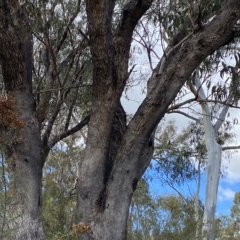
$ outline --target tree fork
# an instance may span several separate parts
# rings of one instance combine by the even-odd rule
[[[171,58],[166,59],[161,74],[156,74],[156,68],[151,78],[152,89],[140,106],[127,127],[116,150],[115,156],[108,181],[104,183],[105,165],[109,150],[109,143],[111,136],[112,126],[118,102],[124,87],[127,75],[128,61],[132,32],[139,20],[150,6],[153,1],[129,1],[123,8],[122,19],[119,24],[113,43],[111,37],[111,14],[107,18],[106,14],[111,13],[112,5],[114,1],[104,1],[98,0],[96,6],[106,6],[98,14],[91,1],[87,1],[87,8],[91,51],[93,55],[93,66],[94,70],[93,79],[93,95],[92,110],[84,161],[80,167],[77,192],[78,198],[78,210],[79,221],[83,221],[91,227],[91,232],[80,234],[78,239],[112,239],[121,240],[126,238],[126,226],[129,206],[132,194],[138,181],[150,162],[152,150],[149,140],[152,133],[158,123],[164,115],[167,109],[187,79],[202,61],[232,38],[232,30],[235,24],[240,17],[240,1],[228,1],[223,7],[221,12],[210,22],[204,25],[202,29],[190,35],[172,54]],[[97,37],[97,33],[102,40],[91,44]],[[99,208],[100,203],[103,207]]]

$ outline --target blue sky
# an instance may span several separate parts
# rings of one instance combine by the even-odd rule
[[[222,179],[221,178],[220,182],[218,194],[218,199],[216,213],[218,215],[228,215],[230,214],[230,210],[233,203],[234,193],[240,191],[240,186],[239,182],[235,182],[229,183],[229,182],[226,177]],[[145,176],[152,176],[152,179],[147,182],[149,182],[150,190],[151,194],[156,197],[156,196],[172,194],[178,194],[175,190],[166,184],[163,186],[160,180],[160,176],[159,176],[152,170],[148,169],[145,174]],[[194,195],[196,191],[196,181],[191,181],[181,186],[180,187],[176,185],[177,190],[181,192],[183,195],[188,196],[194,196]],[[204,204],[205,190],[206,179],[206,175],[204,172],[201,177],[201,181],[200,198]]]
[[[220,180],[218,195],[217,214],[230,214],[230,209],[233,203],[234,194],[240,191],[240,150],[231,156],[227,159],[222,159],[222,166],[224,166],[225,172],[226,174],[224,178]],[[146,49],[142,49],[141,53],[136,52],[131,61],[137,64],[131,76],[131,78],[137,81],[133,83],[140,83],[139,85],[135,85],[127,89],[125,93],[126,97],[122,97],[121,101],[124,108],[128,114],[134,114],[139,106],[143,100],[145,96],[143,89],[146,88],[146,76],[149,76],[150,72],[148,58]],[[166,186],[162,186],[157,176],[151,183],[151,192],[154,194],[166,194],[170,192],[172,193],[175,191],[170,188]],[[189,121],[183,116],[179,114],[166,114],[166,120],[174,119],[179,129],[186,127]],[[192,183],[187,184],[180,189],[187,194],[194,193],[195,183],[191,182]],[[240,145],[240,124],[236,125],[238,126],[234,126],[233,132],[235,132],[236,136],[236,140],[232,145]],[[230,120],[236,119],[240,119],[240,113],[239,109],[230,109]],[[203,173],[202,176],[201,192],[200,197],[204,200],[206,177]],[[154,51],[160,56],[163,54],[162,50],[161,44],[157,44],[154,48]],[[220,79],[218,73],[212,80],[211,78],[212,85],[217,83]],[[226,58],[227,64],[233,65],[235,60],[232,58]],[[155,64],[160,60],[153,57],[153,64]],[[139,45],[135,43],[136,47],[139,47]]]
[[[233,153],[228,159],[222,159],[222,164],[224,167],[226,175],[223,179],[220,180],[218,195],[217,214],[230,214],[230,209],[233,203],[234,194],[240,191],[240,151]],[[134,114],[145,96],[142,90],[143,86],[139,85],[130,89],[127,93],[128,98],[122,98],[121,101],[127,113]],[[167,186],[166,185],[163,187],[158,177],[156,176],[151,183],[150,189],[152,194],[160,195],[161,194],[175,193],[174,190]],[[190,121],[183,116],[178,114],[173,115],[166,115],[167,119],[174,119],[179,129],[186,127],[189,122]],[[191,182],[177,190],[184,192],[184,193],[189,194],[194,194],[196,187],[195,182]],[[204,201],[206,179],[206,175],[202,174],[202,178],[200,198]],[[234,145],[240,145],[240,125],[236,125],[234,129],[236,136],[236,141]],[[240,119],[240,113],[239,109],[232,109],[230,111],[232,118]]]

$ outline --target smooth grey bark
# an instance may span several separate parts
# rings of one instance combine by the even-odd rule
[[[13,137],[18,140],[7,147],[6,155],[10,173],[11,186],[10,186],[12,194],[11,198],[12,204],[7,217],[8,221],[7,224],[11,235],[6,238],[28,240],[37,239],[41,240],[45,239],[41,219],[41,191],[42,171],[43,163],[41,157],[41,142],[38,122],[35,116],[34,101],[32,93],[32,38],[26,11],[24,7],[19,5],[17,1],[6,1],[2,0],[0,3],[0,61],[2,69],[2,74],[6,92],[14,99],[17,116],[20,120],[24,122],[24,126],[16,129]]]
[[[221,12],[210,22],[197,31],[177,40],[174,46],[168,50],[162,62],[158,64],[148,82],[151,87],[145,99],[130,122],[127,126],[123,122],[120,141],[115,144],[111,144],[111,134],[114,128],[113,124],[116,118],[118,104],[128,75],[128,59],[132,33],[138,21],[151,5],[152,1],[142,0],[133,0],[128,2],[123,9],[121,22],[114,36],[111,30],[112,14],[114,6],[114,1],[100,0],[94,1],[86,0],[90,45],[93,67],[93,92],[91,118],[89,125],[88,136],[84,160],[79,167],[77,194],[77,207],[78,221],[83,225],[88,226],[87,231],[79,229],[79,239],[114,239],[119,240],[126,239],[126,227],[130,201],[138,182],[148,165],[152,156],[153,146],[151,139],[151,134],[156,126],[165,114],[166,110],[191,74],[205,58],[234,38],[233,28],[240,16],[240,1],[228,1],[223,7]],[[114,158],[109,160],[109,151]]]
[[[224,122],[227,115],[229,109],[229,105],[233,100],[231,89],[228,98],[226,101],[226,105],[222,108],[217,120],[213,126],[211,118],[211,113],[208,104],[203,100],[208,100],[204,92],[198,71],[197,70],[195,77],[195,82],[196,88],[194,94],[201,100],[201,105],[203,118],[203,122],[205,134],[205,143],[207,150],[208,155],[207,164],[207,175],[205,195],[203,221],[202,236],[203,240],[215,240],[215,217],[218,191],[220,174],[223,147],[217,142],[217,135],[219,130]]]
[[[207,175],[205,196],[204,209],[203,219],[202,238],[205,240],[209,239],[210,240],[214,240],[215,238],[214,228],[215,222],[215,217],[217,198],[218,189],[219,183],[221,162],[222,152],[222,147],[218,144],[216,140],[217,136],[216,135],[220,127],[219,120],[222,124],[224,120],[220,117],[215,126],[219,126],[216,130],[212,124],[211,117],[211,113],[209,107],[207,103],[201,102],[202,113],[203,117],[203,122],[205,133],[205,143],[207,150],[208,155],[207,164]],[[196,89],[197,94],[202,101],[206,99],[205,93],[204,93],[198,72],[197,73],[195,79],[196,85],[197,91]],[[223,108],[226,117],[227,111]]]

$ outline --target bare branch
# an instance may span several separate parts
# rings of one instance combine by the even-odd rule
[[[207,100],[196,100],[201,103],[202,102],[204,102],[209,103],[207,102],[212,103],[216,103],[220,104],[233,108],[240,109],[240,106],[237,106],[233,104],[229,103],[225,101],[224,102],[216,100],[209,100],[205,99]]]
[[[70,19],[69,22],[66,27],[63,34],[61,39],[60,40],[57,45],[57,49],[56,52],[60,52],[59,51],[67,36],[67,34],[70,30],[69,29],[70,26],[76,18],[80,10],[80,8],[81,0],[78,0],[77,5],[76,11],[75,11],[73,15]]]
[[[76,88],[84,87],[88,86],[92,86],[89,84],[81,84],[81,85],[66,87],[66,88],[48,89],[36,92],[36,93],[41,94],[47,92],[57,92],[61,90],[68,90]]]
[[[174,105],[168,108],[167,111],[168,113],[172,113],[169,111],[173,111],[171,110],[177,109],[183,106],[183,105],[188,104],[194,101],[196,101],[196,98],[193,98],[189,99],[185,101]]]
[[[184,112],[180,111],[170,111],[172,112],[168,112],[168,114],[175,113],[181,114],[195,121],[200,123],[200,119],[194,117]]]
[[[79,32],[84,38],[88,43],[89,45],[90,40],[87,35],[87,34],[83,32],[81,28],[78,28]]]
[[[186,37],[185,37],[178,43],[174,46],[165,54],[164,59],[163,61],[167,61],[166,60],[172,53],[173,52],[181,45],[190,38],[193,33],[188,34]],[[162,71],[162,70],[160,67],[159,72],[160,75]],[[165,66],[163,65],[165,64],[161,64],[161,67]]]
[[[240,146],[224,146],[226,147],[222,147],[222,151],[228,150],[239,149],[240,149]]]
[[[48,147],[51,149],[56,143],[65,138],[75,133],[81,129],[89,123],[90,119],[90,115],[89,115],[85,117],[82,121],[72,128],[56,136],[48,143]]]
[[[151,55],[151,46],[148,45],[144,39],[140,34],[140,32],[139,34],[137,30],[136,32],[139,37],[140,37],[141,41],[136,40],[138,39],[133,39],[140,44],[145,48],[146,48],[148,58],[151,71],[152,70],[153,70]],[[140,42],[143,41],[143,43]]]
[[[42,145],[44,149],[48,144],[48,142],[53,126],[53,125],[57,117],[59,112],[60,112],[60,109],[62,105],[62,101],[60,100],[59,100],[56,105],[54,110],[53,113],[49,119],[48,124],[45,131],[42,136]]]
[[[67,118],[66,121],[65,126],[64,130],[65,129],[66,132],[68,129],[72,114],[74,107],[76,103],[78,91],[77,89],[74,94],[74,97],[70,105]]]

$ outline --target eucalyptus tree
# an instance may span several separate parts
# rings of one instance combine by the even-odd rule
[[[238,192],[236,192],[233,200],[233,204],[231,208],[231,213],[227,215],[221,215],[217,218],[215,223],[216,227],[216,235],[217,239],[223,240],[226,239],[230,239],[235,240],[239,239],[240,235],[239,228],[240,230],[239,213],[240,193]]]
[[[205,162],[203,158],[206,158],[206,153],[208,153],[207,168],[207,176],[206,193],[203,231],[207,238],[214,239],[214,219],[216,206],[217,192],[220,173],[221,160],[222,150],[238,149],[240,146],[224,146],[233,136],[228,130],[233,128],[231,126],[237,124],[238,120],[234,119],[232,123],[228,120],[226,120],[229,108],[238,108],[239,94],[239,54],[236,53],[239,45],[239,40],[225,48],[221,48],[209,57],[205,59],[199,67],[197,72],[194,73],[195,79],[191,83],[191,77],[187,83],[195,97],[188,99],[181,100],[186,94],[186,88],[181,90],[178,96],[172,103],[168,109],[168,113],[180,113],[201,124],[200,118],[192,116],[186,112],[179,111],[180,107],[189,107],[190,112],[197,114],[195,101],[199,101],[202,108],[202,115],[204,126],[202,133],[205,137],[200,136],[200,139],[205,140],[197,147],[199,152],[200,145],[203,147],[201,151],[205,156],[200,156],[198,169],[200,169],[200,162]],[[179,28],[189,26],[186,24],[192,24],[192,18],[190,22],[183,22],[183,17],[179,14],[174,14],[167,17],[174,20],[169,29],[169,24],[163,17],[163,31],[164,41],[168,42],[174,31],[179,31]],[[205,6],[204,11],[200,13],[206,16],[209,9],[214,8],[218,8],[217,6],[221,1],[210,3],[206,1],[202,1],[202,6]],[[221,76],[228,74],[223,80],[214,85],[212,75],[219,71]],[[235,66],[228,65],[224,61],[229,60],[230,56],[235,58]],[[206,82],[206,91],[211,93],[206,97],[202,87]],[[147,49],[147,44],[142,39],[142,44]],[[197,185],[198,193],[200,186],[200,178]],[[196,204],[198,201],[198,194],[196,194]],[[189,10],[185,8],[180,4],[179,6],[183,7],[184,11]],[[198,140],[192,141],[192,144],[200,141]],[[200,73],[202,81],[199,80]],[[189,1],[188,4],[194,4]],[[195,131],[191,128],[191,132]],[[196,217],[197,215],[197,207],[196,209]],[[170,13],[174,12],[173,9]]]
[[[11,1],[0,1],[1,40],[0,59],[3,87],[2,93],[6,95],[6,102],[10,106],[8,115],[1,110],[1,119],[5,116],[11,117],[5,127],[1,127],[2,136],[9,136],[4,143],[4,155],[6,159],[7,172],[10,176],[10,189],[5,189],[11,200],[9,210],[5,216],[5,231],[12,230],[9,238],[22,239],[45,239],[42,227],[41,212],[41,205],[42,169],[51,148],[62,139],[76,132],[88,123],[89,119],[88,107],[91,82],[91,68],[89,63],[88,44],[87,38],[84,34],[84,23],[80,28],[80,19],[77,19],[78,15],[84,8],[81,1],[68,1],[64,2],[56,1],[28,1],[24,3],[15,0]],[[5,107],[2,102],[0,107]]]
[[[179,32],[172,38],[162,58],[153,70],[148,82],[148,91],[146,97],[126,127],[123,109],[119,105],[119,101],[130,73],[128,68],[129,54],[134,29],[142,18],[142,24],[147,23],[147,18],[143,18],[153,9],[159,9],[160,17],[163,12],[161,8],[165,2],[165,9],[171,6],[168,2],[140,1],[129,1],[124,5],[117,28],[112,32],[112,21],[115,4],[111,1],[102,1],[86,1],[87,17],[93,68],[93,80],[91,118],[89,125],[87,142],[84,159],[79,168],[77,193],[78,201],[77,213],[81,222],[79,229],[80,239],[125,239],[127,218],[132,194],[136,187],[138,181],[149,164],[153,149],[153,142],[151,135],[156,126],[179,91],[191,74],[206,57],[221,47],[229,43],[236,34],[234,27],[239,18],[239,11],[240,1],[229,1],[223,4],[213,19],[202,18],[198,15],[200,21],[197,25]],[[83,232],[81,227],[83,223],[87,226]]]
[[[149,192],[149,188],[148,183],[145,179],[141,179],[137,188],[133,195],[132,202],[131,202],[129,218],[128,223],[128,239],[132,240],[139,239],[167,239],[194,239],[196,228],[196,223],[194,220],[194,199],[190,197],[177,195],[173,195],[155,196]]]
[[[41,200],[41,178],[45,155],[54,142],[71,133],[66,127],[63,135],[51,136],[54,121],[60,110],[59,106],[69,92],[62,88],[68,86],[57,67],[62,56],[59,52],[63,46],[67,35],[72,43],[88,42],[91,56],[91,65],[90,78],[92,82],[91,97],[91,120],[89,124],[85,153],[83,161],[79,162],[77,189],[77,212],[78,218],[75,229],[80,239],[125,239],[128,213],[132,195],[139,180],[149,164],[152,156],[154,144],[152,134],[156,126],[165,114],[166,110],[191,74],[205,58],[221,47],[227,44],[238,36],[238,32],[235,26],[240,17],[240,1],[230,0],[216,8],[208,5],[210,11],[205,11],[203,0],[196,9],[194,5],[195,1],[175,1],[133,0],[120,2],[116,1],[88,0],[83,4],[79,1],[72,1],[76,14],[72,13],[72,17],[65,17],[68,12],[68,8],[63,8],[68,1],[44,1],[23,3],[17,0],[8,1],[0,0],[0,57],[5,91],[14,98],[19,119],[25,123],[22,127],[14,130],[19,139],[14,145],[10,145],[6,154],[11,164],[14,177],[13,186],[17,209],[18,228],[15,239],[45,239],[40,216]],[[146,26],[153,21],[159,22],[159,28],[165,24],[172,24],[175,20],[170,18],[163,22],[161,17],[169,15],[172,9],[176,9],[180,6],[190,13],[186,18],[186,23],[178,31],[174,31],[162,57],[156,66],[152,66],[151,75],[147,80],[148,84],[148,89],[146,97],[131,120],[126,124],[125,112],[120,103],[120,99],[129,77],[134,70],[134,65],[129,70],[129,59],[133,33],[136,27]],[[36,19],[41,22],[39,16],[28,14],[34,6],[39,7],[44,6],[45,12],[51,13],[49,18],[45,18],[45,13],[40,13],[43,17],[43,34],[34,36],[46,46],[41,50],[44,52],[43,65],[39,72],[45,71],[47,81],[57,83],[49,86],[60,89],[55,96],[56,104],[48,119],[42,127],[44,133],[41,140],[40,128],[46,116],[44,112],[51,107],[52,99],[47,96],[42,98],[44,103],[41,108],[41,100],[36,99],[39,105],[35,110],[32,86],[32,26],[29,20]],[[60,28],[51,28],[54,19],[50,17],[59,13],[63,16],[59,22],[67,23],[56,39],[49,39],[50,31],[56,31]],[[70,49],[65,48],[66,52],[62,52],[67,63],[71,66],[71,61],[66,56],[68,50],[74,52],[76,44],[72,44]],[[82,34],[75,38],[72,31],[77,30]],[[79,20],[85,20],[87,24],[75,23]],[[156,14],[156,18],[151,18],[152,14]],[[76,86],[71,82],[70,88]],[[87,26],[87,32],[82,30]],[[62,7],[59,12],[58,7]]]
[[[229,109],[229,104],[237,104],[239,97],[233,94],[232,90],[233,88],[238,89],[238,83],[235,81],[233,73],[233,79],[229,87],[229,95],[227,96],[226,86],[220,87],[219,85],[217,93],[217,98],[223,94],[225,94],[225,105],[218,113],[217,120],[213,125],[212,120],[212,115],[208,104],[203,102],[201,104],[202,111],[205,136],[205,142],[208,154],[207,169],[207,178],[205,198],[205,204],[203,220],[203,239],[215,239],[214,230],[215,221],[214,223],[215,215],[218,189],[220,174],[222,155],[222,150],[233,149],[240,148],[240,146],[228,147],[230,146],[221,146],[225,143],[219,137],[220,133],[220,129],[224,123]],[[200,78],[198,74],[195,79],[196,88],[192,87],[194,94],[201,100],[208,100],[204,92]],[[238,62],[236,64],[238,67]],[[236,72],[238,68],[237,66]]]
[[[43,190],[42,195],[43,209],[42,213],[44,229],[45,234],[47,239],[67,238],[68,239],[77,239],[77,236],[72,233],[72,226],[75,222],[76,208],[76,191],[75,187],[76,173],[76,164],[80,157],[83,153],[84,149],[79,146],[79,137],[75,134],[59,143],[50,153],[44,167],[43,174]]]
[[[180,95],[171,105],[168,109],[170,113],[176,113],[181,114],[196,122],[189,125],[186,129],[188,133],[192,135],[190,142],[190,146],[189,157],[194,156],[198,162],[198,176],[196,198],[196,219],[198,223],[198,204],[200,184],[201,181],[200,176],[202,167],[206,168],[207,180],[205,198],[205,204],[203,220],[203,238],[215,239],[215,233],[214,229],[215,223],[215,213],[216,209],[219,180],[221,173],[221,169],[222,152],[228,150],[240,148],[240,146],[230,146],[234,141],[233,127],[238,123],[237,119],[230,120],[229,108],[239,108],[238,104],[239,100],[239,83],[238,79],[239,59],[239,55],[235,53],[235,66],[228,65],[224,62],[229,60],[230,56],[234,54],[235,50],[231,47],[234,50],[223,49],[211,57],[212,62],[207,59],[200,66],[187,83],[187,88],[190,88],[194,98],[182,99]],[[172,137],[174,143],[172,144],[173,148],[178,150],[181,148],[176,148],[176,140]],[[170,161],[165,161],[162,165],[164,170],[164,165],[168,166],[167,163],[172,161],[170,157]],[[190,93],[186,89],[181,91],[186,95]],[[197,108],[197,104],[201,105],[201,110]],[[216,76],[216,72],[220,72],[220,76]],[[174,161],[173,166],[178,163],[178,161]],[[198,230],[197,236],[201,235]],[[182,106],[184,110],[180,110]],[[169,148],[165,148],[165,152]],[[196,133],[198,137],[194,136]],[[224,79],[221,78],[225,75]],[[168,173],[171,175],[171,171]],[[163,149],[164,152],[164,144]]]

